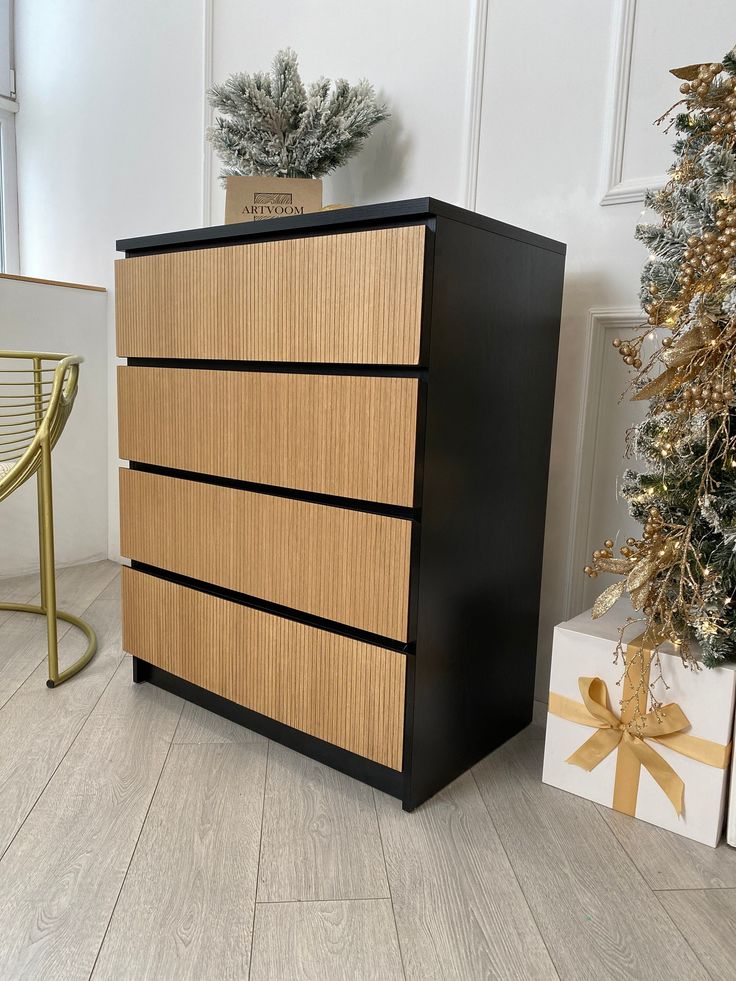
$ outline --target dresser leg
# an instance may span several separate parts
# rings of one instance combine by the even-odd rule
[[[133,665],[133,681],[136,685],[142,683],[148,680],[150,664],[134,656],[132,657]]]

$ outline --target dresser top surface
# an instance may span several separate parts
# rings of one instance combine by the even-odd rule
[[[430,196],[411,199],[250,222],[213,226],[118,240],[115,247],[130,256],[219,245],[239,244],[266,239],[298,237],[300,233],[311,234],[316,232],[351,231],[387,224],[406,224],[442,217],[564,255],[567,247],[562,243],[436,199]]]

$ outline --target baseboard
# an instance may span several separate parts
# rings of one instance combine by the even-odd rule
[[[548,709],[547,703],[540,700],[534,699],[533,710],[532,724],[546,728],[546,725]]]

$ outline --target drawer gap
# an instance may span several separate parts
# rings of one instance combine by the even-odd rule
[[[306,491],[240,480],[192,471],[182,470],[131,460],[129,469],[242,490],[323,505],[414,521],[420,520],[422,509],[382,504],[375,502]]]
[[[301,611],[246,594],[144,563],[137,560],[131,560],[131,569],[223,599],[245,606],[318,628],[326,631],[410,656],[415,655],[415,643],[398,641],[390,638]]]
[[[427,368],[421,365],[386,365],[351,363],[275,361],[256,361],[209,359],[145,357],[130,356],[124,359],[130,367],[156,367],[190,369],[208,369],[224,371],[243,371],[302,374],[317,374],[380,377],[414,377],[426,380],[428,373]]]

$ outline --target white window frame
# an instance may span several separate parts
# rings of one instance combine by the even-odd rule
[[[2,235],[1,250],[2,265],[0,272],[19,274],[19,236],[17,174],[15,131],[15,114],[18,108],[17,103],[13,100],[0,97],[0,235]]]

